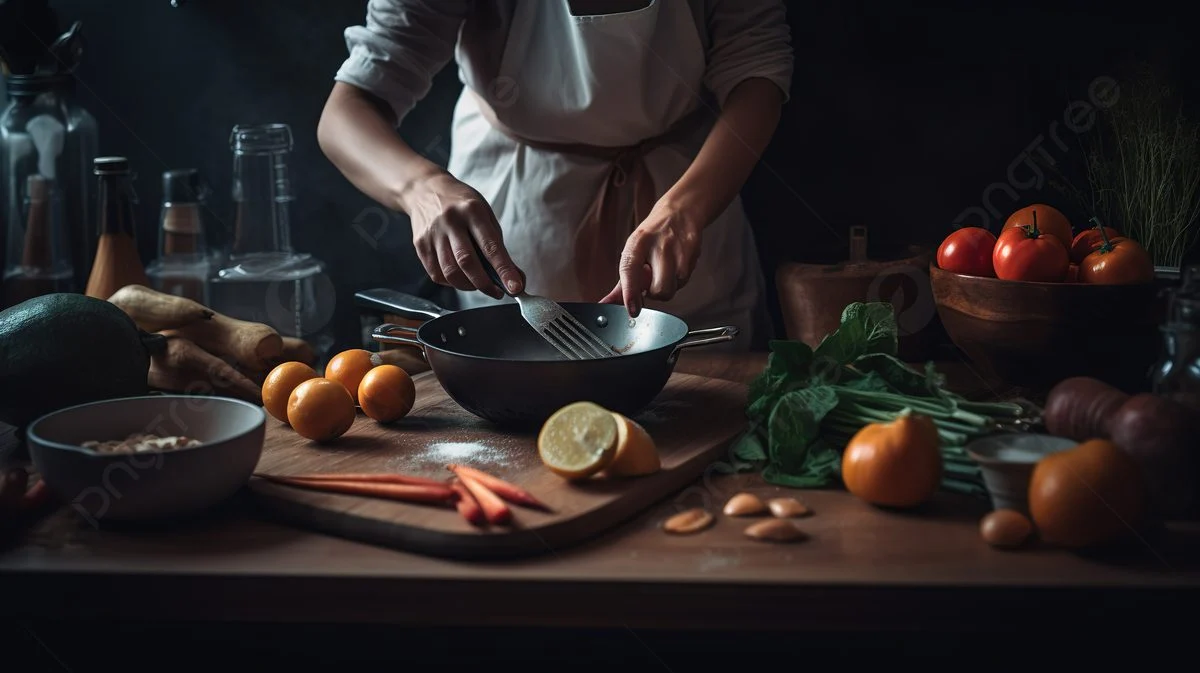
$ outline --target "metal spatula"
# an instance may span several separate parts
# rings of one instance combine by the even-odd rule
[[[587,328],[561,306],[552,300],[522,292],[515,294],[508,291],[505,285],[476,242],[472,239],[475,251],[488,276],[505,294],[514,298],[519,305],[522,316],[531,327],[566,358],[573,360],[598,359],[618,355],[615,350]]]

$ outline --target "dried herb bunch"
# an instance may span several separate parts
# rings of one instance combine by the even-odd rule
[[[1078,136],[1083,151],[1086,188],[1079,188],[1059,170],[1061,181],[1055,183],[1075,199],[1080,207],[1142,244],[1159,267],[1178,267],[1200,235],[1200,126],[1187,118],[1174,90],[1160,73],[1148,65],[1142,64],[1131,69],[1131,74],[1119,82],[1119,97],[1113,106],[1097,111],[1096,124]]]

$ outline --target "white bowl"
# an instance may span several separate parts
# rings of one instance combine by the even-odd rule
[[[1011,509],[1028,514],[1028,489],[1033,470],[1039,460],[1047,455],[1073,447],[1078,443],[1069,439],[1044,434],[1030,433],[1000,433],[976,439],[966,446],[967,454],[981,466],[982,475],[994,509]]]
[[[259,406],[226,397],[183,395],[152,395],[106,400],[65,408],[40,417],[28,426],[26,436],[31,459],[49,488],[94,527],[105,521],[160,519],[196,513],[229,498],[249,480],[260,458],[264,441],[266,412]],[[80,446],[87,441],[120,440],[138,431],[167,436],[185,436],[202,442],[195,447],[131,454],[99,453]]]

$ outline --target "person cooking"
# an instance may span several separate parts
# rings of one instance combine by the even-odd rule
[[[410,216],[415,250],[431,280],[457,289],[462,309],[510,300],[487,276],[475,252],[474,241],[513,294],[523,291],[561,301],[624,303],[633,318],[645,307],[669,311],[696,328],[735,324],[742,332],[732,347],[746,349],[769,333],[763,277],[752,232],[738,194],[774,132],[789,92],[794,59],[782,0],[368,0],[365,25],[345,29],[349,55],[338,71],[318,126],[318,140],[325,155],[360,190],[383,205]],[[464,87],[454,109],[450,158],[446,170],[410,148],[395,131],[430,88],[433,77],[454,56]]]

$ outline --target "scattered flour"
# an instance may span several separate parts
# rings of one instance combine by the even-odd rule
[[[450,462],[479,461],[495,464],[504,464],[506,460],[505,452],[494,447],[482,443],[466,442],[439,442],[431,445],[421,452],[422,456],[432,460],[448,463]]]

